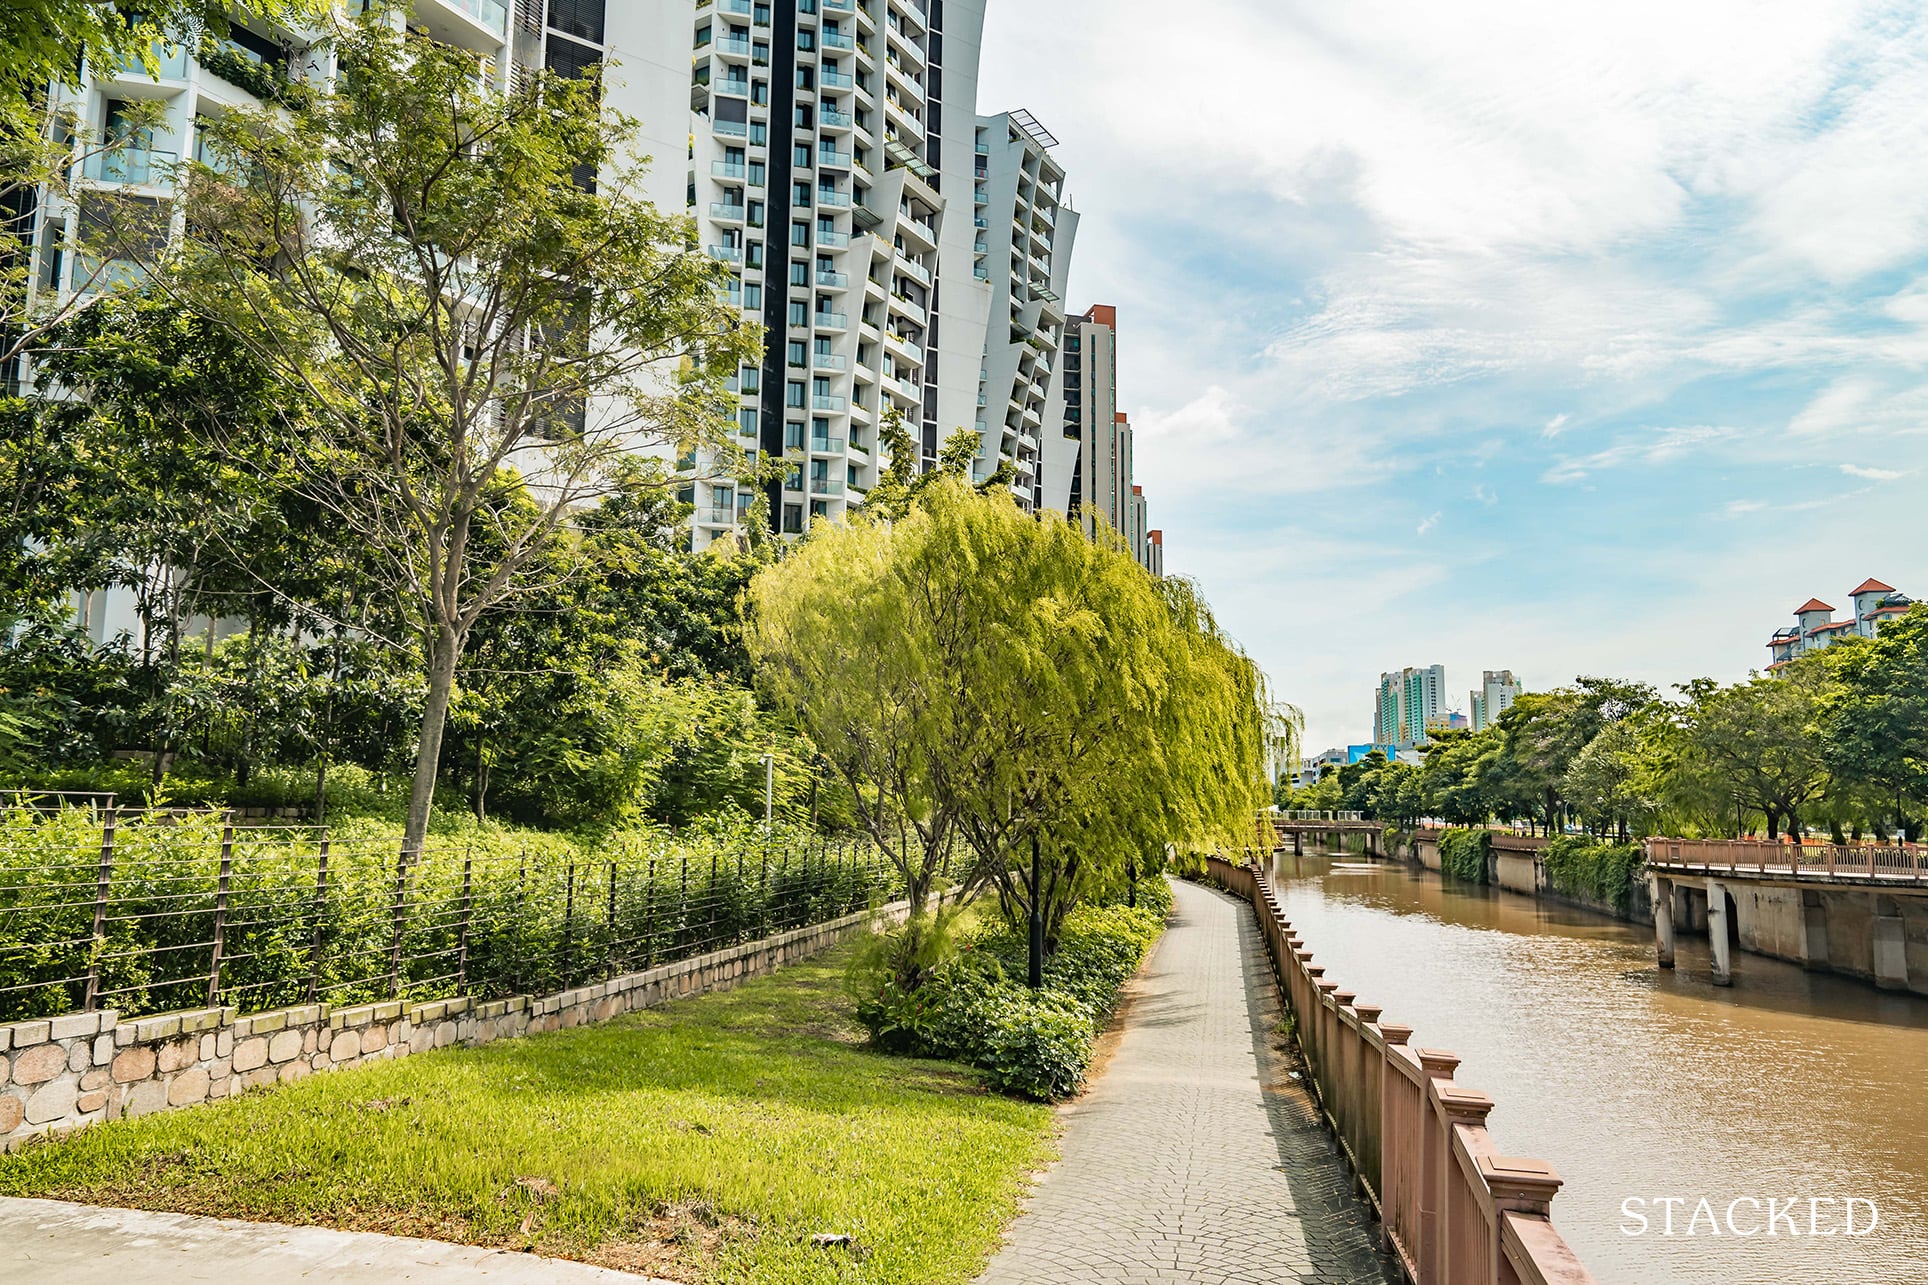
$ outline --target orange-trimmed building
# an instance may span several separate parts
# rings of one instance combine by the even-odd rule
[[[1892,587],[1870,577],[1850,592],[1852,614],[1844,619],[1833,619],[1835,608],[1817,598],[1811,598],[1795,610],[1795,625],[1775,631],[1767,644],[1771,654],[1770,672],[1777,671],[1796,657],[1850,637],[1872,637],[1886,620],[1904,613],[1913,605],[1912,600]]]

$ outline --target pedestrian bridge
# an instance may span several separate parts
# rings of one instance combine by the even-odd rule
[[[1657,959],[1661,967],[1673,967],[1675,931],[1706,932],[1711,946],[1713,980],[1718,986],[1732,983],[1732,950],[1739,947],[1801,964],[1808,969],[1839,972],[1872,980],[1878,987],[1928,994],[1928,849],[1920,845],[1814,845],[1741,840],[1701,841],[1655,838],[1645,844],[1653,891]]]
[[[1317,840],[1323,837],[1329,846],[1340,846],[1345,835],[1364,834],[1367,854],[1376,855],[1381,851],[1384,828],[1383,822],[1367,819],[1362,812],[1323,810],[1268,810],[1260,814],[1261,834],[1269,823],[1273,843],[1266,845],[1282,850],[1289,842],[1295,855],[1303,855],[1307,835]]]

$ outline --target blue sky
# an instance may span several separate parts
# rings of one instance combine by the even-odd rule
[[[1484,668],[1511,668],[1533,689],[1600,672],[1666,684],[1703,674],[1731,680],[1766,662],[1765,637],[1811,594],[1845,609],[1846,591],[1870,575],[1928,600],[1928,14],[1918,4],[1750,0],[1419,2],[1301,0],[990,0],[980,109],[1030,108],[1056,136],[1081,221],[1070,303],[1119,306],[1121,398],[1137,429],[1137,476],[1166,535],[1167,569],[1200,580],[1225,623],[1267,669],[1277,695],[1306,709],[1310,749],[1366,739],[1379,672],[1442,662],[1459,709]]]

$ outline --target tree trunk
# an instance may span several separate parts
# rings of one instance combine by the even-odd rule
[[[1778,810],[1770,806],[1764,809],[1766,820],[1767,839],[1771,842],[1777,841],[1779,836],[1779,829],[1778,825],[1780,817]]]
[[[421,853],[431,810],[438,773],[441,744],[452,693],[461,646],[459,637],[445,626],[440,626],[430,645],[427,694],[419,736],[404,837],[404,851],[416,857]]]

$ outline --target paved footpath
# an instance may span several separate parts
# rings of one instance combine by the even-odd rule
[[[330,1285],[600,1285],[657,1285],[647,1278],[573,1262],[418,1239],[186,1215],[94,1207],[55,1201],[0,1198],[0,1280],[77,1285],[185,1285],[206,1282],[222,1285],[288,1285],[322,1281]]]
[[[1129,1285],[1140,1283],[1381,1285],[1392,1278],[1373,1247],[1375,1233],[1363,1206],[1351,1197],[1349,1177],[1310,1100],[1273,1053],[1279,1016],[1269,966],[1249,906],[1199,885],[1177,882],[1175,916],[1141,978],[1115,1054],[1087,1094],[1064,1111],[1061,1161],[1042,1178],[978,1285]]]

